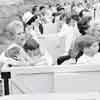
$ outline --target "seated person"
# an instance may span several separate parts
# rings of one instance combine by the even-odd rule
[[[100,53],[98,53],[99,48],[99,44],[98,39],[92,36],[88,35],[86,35],[79,37],[77,40],[77,46],[79,49],[79,50],[83,52],[83,55],[78,59],[77,64],[100,64]]]
[[[47,51],[42,51],[42,49],[41,49],[39,44],[38,44],[36,40],[32,39],[28,39],[30,40],[27,40],[23,47],[25,51],[28,55],[30,58],[30,64],[32,64],[36,66],[37,64],[37,66],[40,65],[52,65],[52,59],[50,55],[49,55]]]
[[[0,63],[15,65],[24,65],[22,64],[26,65],[26,63],[29,59],[29,57],[28,57],[23,49],[23,46],[28,37],[26,33],[24,31],[24,27],[22,22],[18,20],[13,20],[15,21],[10,22],[7,26],[6,32],[7,31],[8,38],[11,42],[6,49],[6,50],[3,51],[0,56]]]
[[[25,63],[26,65],[27,59],[24,59],[24,55],[22,58],[21,53],[21,51],[19,47],[15,46],[11,47],[13,48],[9,48],[4,51],[0,56],[0,63],[2,63],[10,65],[23,65]]]

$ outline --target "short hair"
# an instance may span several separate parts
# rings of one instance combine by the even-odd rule
[[[84,49],[84,48],[88,48],[91,47],[92,44],[98,41],[98,39],[97,38],[90,35],[83,35],[85,36],[81,36],[76,39],[75,44],[76,48],[77,48],[81,51],[85,50]]]
[[[32,39],[28,39],[24,45],[23,47],[26,52],[29,50],[32,50],[30,51],[38,49],[40,46],[37,42],[36,40]]]

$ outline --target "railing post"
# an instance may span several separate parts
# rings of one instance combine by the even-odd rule
[[[9,95],[10,94],[9,87],[9,80],[11,77],[11,76],[10,72],[1,72],[1,77],[4,81],[4,95]]]

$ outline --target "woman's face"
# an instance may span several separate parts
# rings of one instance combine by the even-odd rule
[[[23,33],[17,33],[16,36],[16,42],[21,45],[23,45],[25,42],[25,33],[21,32]]]

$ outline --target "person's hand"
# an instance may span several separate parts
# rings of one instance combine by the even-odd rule
[[[72,58],[71,59],[64,61],[63,65],[64,63],[64,65],[69,64],[76,64],[76,60]]]

